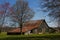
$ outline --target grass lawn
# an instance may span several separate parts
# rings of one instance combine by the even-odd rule
[[[46,34],[37,34],[25,35],[7,35],[6,32],[2,32],[0,35],[0,40],[60,40],[60,33],[56,33]]]

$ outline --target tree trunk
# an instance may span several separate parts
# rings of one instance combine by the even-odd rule
[[[22,22],[20,25],[20,32],[22,36]]]

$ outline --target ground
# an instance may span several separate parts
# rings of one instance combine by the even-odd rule
[[[6,32],[2,32],[0,35],[0,40],[60,40],[60,33],[56,33],[46,34],[37,34],[25,35],[7,35]]]

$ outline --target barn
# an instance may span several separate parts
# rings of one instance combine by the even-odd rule
[[[22,28],[22,34],[26,34],[24,35],[31,34],[38,34],[47,33],[51,30],[56,31],[54,29],[49,27],[46,22],[45,20],[33,20],[26,22],[24,26]],[[8,35],[12,34],[10,35],[15,34],[21,34],[20,28],[16,28],[16,29],[9,30],[7,33]]]

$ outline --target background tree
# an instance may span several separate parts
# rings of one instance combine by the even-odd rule
[[[0,23],[1,28],[0,31],[2,31],[2,28],[4,23],[6,11],[7,7],[6,9],[6,4],[1,4],[0,7],[0,17],[1,25]]]
[[[22,33],[22,28],[25,22],[30,20],[34,15],[34,11],[30,8],[29,9],[28,2],[25,0],[26,1],[22,0],[17,0],[15,5],[14,5],[12,10],[11,8],[10,16],[12,19],[12,21],[17,22],[19,24],[21,35]]]
[[[2,28],[4,24],[5,19],[9,13],[7,12],[10,11],[10,4],[8,2],[4,2],[6,3],[0,5],[0,29],[1,27],[0,31],[4,30]]]
[[[54,20],[56,20],[57,24],[58,22],[58,27],[60,27],[60,0],[40,0],[40,8],[42,8],[44,12],[49,12],[48,15],[50,17],[51,17],[50,21],[51,19],[50,23],[51,22]]]

